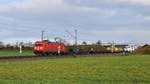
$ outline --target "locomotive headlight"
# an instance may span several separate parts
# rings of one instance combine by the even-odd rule
[[[34,47],[34,50],[37,50],[37,47]]]
[[[44,48],[40,47],[38,48],[41,50]]]

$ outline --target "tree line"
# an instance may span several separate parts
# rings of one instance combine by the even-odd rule
[[[0,46],[1,50],[3,48],[19,48],[21,46],[25,48],[32,48],[34,44],[33,42],[19,42],[11,43],[7,43],[0,41]]]

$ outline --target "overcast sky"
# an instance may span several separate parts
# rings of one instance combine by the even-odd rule
[[[46,35],[50,39],[54,38],[55,37],[60,37],[64,38],[68,40],[73,40],[73,38],[68,35],[65,31],[67,30],[73,33],[73,30],[76,29],[78,30],[78,36],[79,40],[84,41],[92,41],[101,40],[107,42],[115,41],[120,42],[133,42],[137,43],[142,42],[146,42],[146,43],[150,42],[150,0],[0,0],[0,41],[24,40],[40,40],[41,30],[45,30]]]

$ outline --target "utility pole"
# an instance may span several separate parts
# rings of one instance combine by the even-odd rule
[[[77,30],[75,28],[75,45],[79,44],[78,43],[77,38],[78,40],[77,35]]]
[[[20,42],[19,45],[19,53],[22,54],[23,50],[22,52],[22,47],[24,43],[22,42]]]
[[[44,32],[46,31],[42,30],[41,33],[41,41],[45,40],[44,39]]]
[[[114,40],[111,45],[111,52],[114,53],[115,49],[115,45]]]

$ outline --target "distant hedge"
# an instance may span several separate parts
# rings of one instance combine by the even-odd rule
[[[145,45],[141,47],[134,52],[137,54],[150,54],[150,45]]]
[[[20,48],[16,47],[8,47],[10,48],[6,47],[8,48],[0,48],[0,50],[18,50]],[[32,50],[32,48],[30,47],[24,47],[21,49],[26,50]]]

